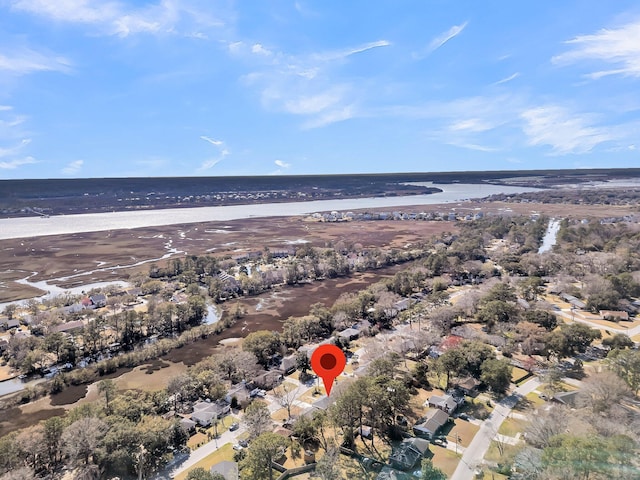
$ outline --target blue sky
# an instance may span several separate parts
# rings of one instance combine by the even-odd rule
[[[637,1],[419,0],[243,0],[0,0],[0,179],[131,176],[249,175],[615,167],[640,167],[640,6]]]

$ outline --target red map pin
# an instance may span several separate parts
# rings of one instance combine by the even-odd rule
[[[322,378],[327,394],[330,395],[334,380],[342,373],[346,365],[346,358],[341,349],[334,345],[330,344],[326,344],[318,347],[311,356],[311,365],[313,370],[318,376]]]

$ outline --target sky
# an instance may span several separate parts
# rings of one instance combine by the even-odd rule
[[[243,0],[0,0],[0,179],[161,176],[290,175],[314,174],[640,167],[640,4],[635,0],[568,0],[558,1],[500,0]]]

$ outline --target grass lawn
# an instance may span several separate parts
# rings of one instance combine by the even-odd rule
[[[317,395],[313,394],[316,388],[315,386],[310,388],[303,393],[297,400],[311,404],[316,401],[320,399],[324,395],[326,395],[326,391],[321,380],[318,388],[321,394]]]
[[[208,471],[209,471],[212,466],[220,462],[225,461],[233,461],[233,457],[234,451],[232,447],[231,443],[227,443],[220,448],[215,452],[206,457],[202,460],[186,471],[181,473],[174,478],[177,480],[184,480],[188,474],[189,471],[196,468],[201,467]]]
[[[455,419],[453,426],[446,435],[449,440],[454,442],[459,438],[459,445],[466,447],[468,446],[479,429],[480,427],[470,422],[459,419]]]
[[[431,449],[434,454],[432,460],[434,466],[441,469],[446,474],[447,478],[451,477],[456,469],[461,457],[461,454],[456,455],[454,451],[439,447],[432,447]]]
[[[519,447],[506,444],[502,444],[503,451],[501,455],[500,450],[500,446],[497,441],[492,441],[484,459],[487,461],[491,461],[500,463],[509,458],[516,453],[519,449]]]
[[[271,417],[274,421],[279,422],[283,422],[289,418],[288,413],[286,408],[281,408],[272,414]],[[302,412],[302,408],[294,405],[290,409],[292,417],[296,417]]]
[[[210,441],[210,438],[213,439],[216,430],[213,425],[206,430],[207,433],[201,433],[199,432],[194,435],[188,440],[187,445],[189,448],[194,449],[201,445]],[[227,415],[220,420],[217,426],[217,431],[218,435],[220,435],[228,430],[229,426],[234,422],[238,422],[237,418],[231,415]]]
[[[522,399],[518,402],[514,408],[514,410],[519,411],[524,411],[530,408],[536,408],[541,406],[545,404],[545,401],[539,397],[539,392],[533,391],[528,394]]]
[[[516,419],[511,417],[504,420],[499,429],[497,433],[511,437],[515,437],[518,432],[523,432],[526,427],[527,423],[525,420]]]
[[[511,381],[514,383],[518,383],[520,381],[530,373],[523,369],[518,367],[514,367],[512,371]]]

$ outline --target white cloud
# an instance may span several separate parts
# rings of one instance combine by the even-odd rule
[[[422,53],[415,53],[414,57],[419,59],[423,58],[444,45],[449,41],[459,35],[466,27],[469,22],[465,22],[459,25],[455,25],[450,28],[433,39]]]
[[[216,140],[211,138],[207,136],[200,136],[201,139],[209,143],[215,147],[219,152],[217,156],[208,159],[202,162],[200,166],[197,170],[198,173],[201,173],[212,168],[230,154],[230,151],[224,146],[224,142],[220,140]]]
[[[506,83],[511,81],[519,77],[521,73],[517,72],[513,74],[494,83],[494,85],[498,85]]]
[[[13,48],[10,53],[4,53],[0,52],[0,71],[4,71],[14,75],[23,75],[40,71],[49,71],[70,72],[71,62],[64,57],[41,53],[27,48]]]
[[[74,175],[78,173],[81,169],[83,167],[84,161],[82,160],[74,160],[76,161],[69,162],[61,171],[63,174],[68,175]]]
[[[16,154],[31,142],[31,139],[23,139],[19,144],[13,147],[5,148],[0,147],[0,158],[10,156],[12,156]]]
[[[274,53],[267,49],[262,45],[258,43],[257,43],[252,46],[252,53],[259,55],[270,56]]]
[[[210,137],[204,136],[200,136],[200,138],[212,144],[212,145],[219,146],[223,145],[224,142],[217,140],[211,139]]]
[[[34,158],[29,156],[24,158],[5,161],[0,162],[0,169],[15,169],[19,167],[24,165],[38,163]]]
[[[244,84],[259,91],[261,102],[265,109],[306,117],[301,128],[316,128],[355,117],[357,110],[356,105],[359,99],[365,95],[361,80],[358,86],[348,78],[333,79],[338,77],[340,66],[349,61],[352,56],[391,45],[387,40],[379,40],[351,47],[302,55],[289,55],[285,53],[268,50],[269,55],[264,55],[262,44],[254,44],[250,50],[246,43],[237,42],[228,45],[230,53],[251,61],[259,69],[243,76],[242,80]],[[254,60],[259,56],[260,60]]]
[[[564,65],[577,63],[581,61],[599,61],[617,66],[615,68],[596,71],[586,75],[594,80],[611,75],[622,75],[640,77],[640,19],[617,28],[611,29],[602,29],[592,35],[580,35],[566,42],[574,48],[552,58],[552,63]]]
[[[287,169],[292,165],[289,163],[287,163],[281,160],[275,160],[274,163],[279,167],[283,169]]]
[[[90,25],[99,27],[101,33],[125,37],[133,34],[144,33],[175,33],[177,27],[185,21],[191,25],[220,26],[224,23],[193,7],[187,2],[183,0],[161,0],[156,3],[151,3],[136,9],[120,2],[101,0],[14,0],[10,3],[14,9],[50,19],[59,22]],[[184,35],[192,35],[192,29],[187,28]]]
[[[547,145],[551,147],[554,154],[562,155],[571,153],[578,154],[591,152],[597,145],[617,139],[611,127],[595,125],[595,120],[592,115],[585,114],[581,115],[573,114],[563,107],[552,105],[546,105],[525,110],[521,113],[521,117],[525,122],[523,129],[528,138],[528,144],[534,146]]]

